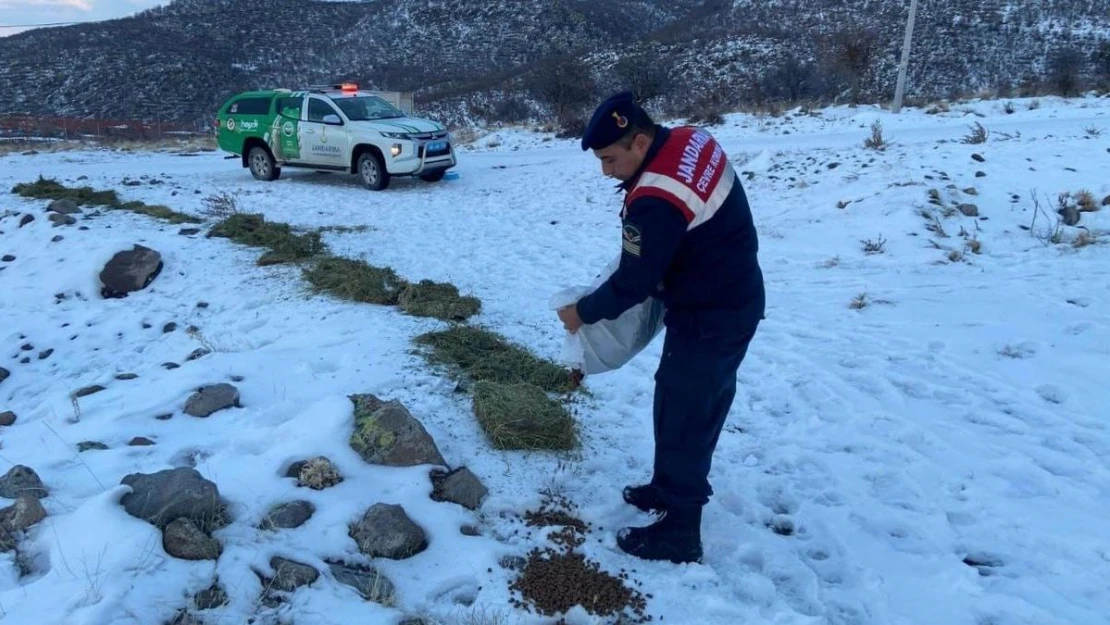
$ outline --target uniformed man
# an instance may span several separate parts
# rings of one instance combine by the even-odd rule
[[[622,529],[616,541],[622,550],[640,558],[681,563],[702,561],[701,512],[712,493],[708,478],[713,454],[736,392],[737,372],[765,311],[764,281],[757,257],[758,240],[745,192],[723,149],[705,130],[692,127],[667,128],[655,123],[627,91],[607,99],[596,109],[581,141],[582,151],[593,150],[605,175],[618,179],[625,194],[622,213],[622,255],[617,271],[591,294],[557,313],[570,333],[584,325],[618,318],[624,311],[652,296],[664,302],[666,330],[661,360],[655,375],[654,416],[654,475],[648,484],[625,487],[624,500],[642,510],[661,515],[648,527]]]

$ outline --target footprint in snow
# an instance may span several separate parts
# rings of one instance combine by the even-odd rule
[[[963,563],[968,566],[977,569],[980,575],[985,577],[993,575],[997,573],[997,569],[1002,567],[1004,563],[1002,558],[996,555],[981,551],[979,552],[971,552],[962,559]]]
[[[758,492],[759,501],[777,515],[787,515],[796,514],[801,506],[797,497],[786,490],[787,486],[777,480],[764,480],[759,484]]]
[[[866,517],[857,513],[852,513],[849,518],[865,531],[895,550],[903,553],[920,554],[932,554],[938,547],[911,524],[897,519],[877,513]]]
[[[480,591],[480,584],[476,578],[469,576],[465,576],[446,580],[430,592],[428,596],[433,603],[442,603],[446,600],[458,605],[469,606],[475,602]]]
[[[1049,384],[1045,384],[1037,387],[1036,390],[1040,397],[1046,401],[1053,404],[1064,404],[1067,400],[1067,396],[1064,390],[1055,385]]]

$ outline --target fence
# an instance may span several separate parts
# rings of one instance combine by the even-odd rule
[[[213,129],[194,125],[145,120],[97,119],[70,117],[48,117],[13,115],[2,115],[0,119],[0,139],[14,141],[83,140],[93,140],[105,142],[120,141],[156,141],[165,139],[198,137],[212,135]]]

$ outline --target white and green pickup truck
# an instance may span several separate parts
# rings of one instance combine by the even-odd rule
[[[220,108],[215,122],[218,146],[221,150],[240,157],[243,167],[248,168],[256,179],[270,181],[278,179],[282,167],[300,167],[324,171],[340,171],[358,175],[367,189],[378,190],[386,189],[392,176],[417,176],[429,182],[440,181],[448,169],[457,164],[450,134],[442,124],[426,119],[410,117],[381,97],[359,89],[357,85],[346,83],[295,91],[284,89],[245,92],[235,95]]]

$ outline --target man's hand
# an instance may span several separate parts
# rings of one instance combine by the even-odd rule
[[[582,327],[583,323],[577,311],[576,304],[558,309],[557,313],[564,326],[569,333],[574,334]]]

